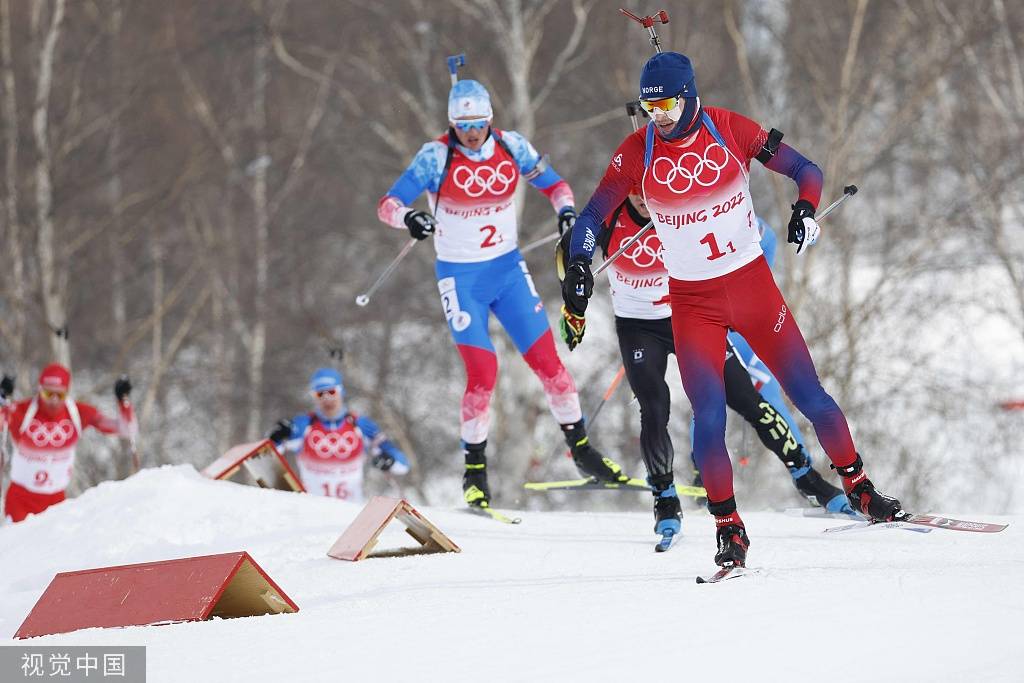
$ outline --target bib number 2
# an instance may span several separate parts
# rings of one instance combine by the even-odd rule
[[[485,248],[497,246],[504,241],[503,235],[498,234],[497,226],[491,225],[487,225],[480,228],[480,232],[485,235],[480,247]]]

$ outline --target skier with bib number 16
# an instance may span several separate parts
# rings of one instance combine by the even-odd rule
[[[735,503],[732,468],[725,442],[726,402],[723,373],[727,334],[731,329],[743,335],[758,356],[770,367],[794,404],[812,423],[822,446],[840,476],[852,507],[874,520],[892,520],[902,511],[899,501],[879,493],[867,477],[843,413],[821,385],[796,320],[779,291],[761,249],[749,185],[749,164],[755,158],[769,169],[794,179],[800,192],[788,228],[788,241],[797,244],[798,255],[816,241],[820,229],[813,218],[823,182],[820,169],[782,141],[780,132],[768,132],[746,117],[718,107],[702,107],[692,64],[686,55],[663,51],[646,62],[640,76],[640,101],[654,120],[621,142],[596,190],[574,225],[562,296],[570,312],[582,317],[594,287],[590,267],[600,226],[635,186],[640,186],[660,240],[668,274],[673,336],[683,387],[694,411],[693,455],[708,494],[708,508],[716,520],[718,549],[714,561],[722,567],[745,566],[749,538]]]
[[[403,476],[411,470],[408,458],[369,417],[357,414],[348,409],[341,373],[332,368],[319,368],[311,375],[309,386],[310,395],[315,405],[315,411],[278,421],[267,436],[279,447],[297,454],[296,460],[303,485],[308,493],[357,502],[363,502],[364,463],[368,454],[372,466],[393,476]]]
[[[612,482],[628,480],[617,463],[603,456],[588,440],[575,383],[558,356],[544,308],[518,247],[515,191],[521,177],[547,196],[558,215],[560,233],[571,227],[576,217],[572,189],[521,134],[491,126],[493,115],[489,93],[478,81],[460,80],[452,86],[448,101],[449,131],[422,146],[410,165],[378,203],[378,218],[394,228],[407,229],[416,240],[434,235],[438,286],[449,328],[466,369],[467,381],[461,405],[461,438],[466,467],[463,479],[464,500],[472,507],[490,508],[485,452],[490,418],[490,402],[497,376],[497,358],[488,331],[489,314],[494,313],[543,387],[551,413],[559,423],[577,468],[585,475]],[[425,190],[434,204],[434,215],[409,206]]]

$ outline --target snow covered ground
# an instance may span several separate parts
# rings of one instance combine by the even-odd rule
[[[636,496],[636,513],[524,513],[521,526],[508,526],[452,509],[420,510],[462,547],[463,553],[347,562],[329,559],[325,552],[361,508],[356,504],[205,480],[188,466],[147,470],[123,482],[105,483],[36,518],[0,530],[0,637],[10,638],[56,572],[246,549],[302,610],[296,614],[161,626],[87,631],[4,644],[147,645],[149,682],[218,681],[531,681],[720,680],[1021,681],[1024,662],[1018,629],[1024,613],[1024,517],[970,516],[978,520],[1011,522],[1008,530],[992,535],[937,530],[928,534],[882,529],[832,536],[820,532],[837,521],[788,517],[776,512],[744,512],[752,543],[749,563],[763,572],[718,585],[697,586],[694,576],[713,572],[713,521],[703,510],[686,513],[683,537],[669,553],[654,554],[648,498],[634,493],[581,494]],[[386,533],[382,545],[406,545],[407,537],[396,528]],[[957,510],[930,510],[956,517]]]

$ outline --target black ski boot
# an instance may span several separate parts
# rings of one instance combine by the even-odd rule
[[[471,506],[484,508],[489,507],[490,495],[487,479],[485,450],[486,446],[486,441],[476,444],[464,444],[465,468],[462,485],[465,502]]]
[[[722,567],[738,566],[744,567],[750,542],[743,523],[736,510],[734,497],[719,503],[709,503],[708,509],[715,516],[717,544],[718,548],[714,560],[716,564]]]
[[[718,549],[714,559],[715,563],[722,567],[737,566],[744,567],[749,542],[744,525],[730,524],[718,527],[716,532]]]
[[[621,467],[611,459],[605,457],[595,448],[590,444],[585,429],[583,419],[576,423],[561,426],[571,453],[574,463],[583,475],[607,482],[623,482],[628,481],[629,477],[623,473]]]
[[[681,529],[681,520],[682,516],[679,498],[671,474],[654,477],[649,477],[648,482],[652,486],[654,498],[655,533],[663,535],[668,534],[678,534]]]
[[[841,476],[846,493],[852,508],[876,522],[893,521],[902,513],[902,506],[899,500],[885,495],[877,491],[872,483],[863,471],[863,462],[858,453],[856,460],[851,465],[844,467],[833,466]]]
[[[854,510],[850,505],[846,495],[842,490],[828,482],[813,467],[808,467],[806,473],[794,480],[794,484],[798,491],[813,505],[824,508],[829,512],[853,514]]]

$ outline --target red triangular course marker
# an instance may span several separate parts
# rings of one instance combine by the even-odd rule
[[[271,440],[266,440],[238,445],[231,448],[202,471],[203,475],[216,480],[226,480],[243,484],[288,491],[305,492],[303,485],[286,460],[277,450]]]
[[[215,617],[226,618],[297,612],[299,608],[270,578],[245,551],[230,553],[60,573],[55,576],[17,632],[14,638],[27,638],[97,627],[120,627],[207,620]]]
[[[388,557],[462,551],[456,544],[403,499],[374,496],[328,551],[330,557],[341,560],[356,561],[371,557]],[[406,527],[405,531],[421,545],[417,547],[372,552],[383,529],[391,520],[396,518]]]

